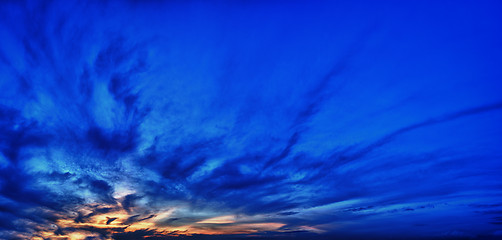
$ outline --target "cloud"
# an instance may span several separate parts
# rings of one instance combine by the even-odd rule
[[[40,147],[45,146],[51,141],[51,136],[43,131],[39,123],[32,119],[26,119],[22,117],[17,109],[13,109],[6,106],[0,106],[0,123],[2,127],[1,134],[2,136],[0,141],[1,151],[5,157],[14,163],[17,163],[20,159],[23,152],[22,150],[27,147]]]

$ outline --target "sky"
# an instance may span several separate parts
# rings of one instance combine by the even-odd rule
[[[67,239],[71,240],[172,239],[498,239],[502,238],[502,66],[502,1],[473,1],[284,1],[280,0],[230,1],[0,1],[0,239]]]

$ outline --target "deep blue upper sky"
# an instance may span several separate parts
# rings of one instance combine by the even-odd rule
[[[65,1],[1,1],[0,6],[0,239],[307,239],[387,239],[502,238],[502,1]]]

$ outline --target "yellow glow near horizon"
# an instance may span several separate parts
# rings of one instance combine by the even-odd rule
[[[201,224],[206,223],[221,224],[230,223],[234,223],[236,218],[234,215],[226,215],[224,216],[215,217],[207,219],[206,219],[202,221],[196,222]]]
[[[55,235],[55,227],[48,227],[38,232],[37,235],[43,238],[80,240],[90,236],[97,236],[98,234],[85,229],[94,228],[113,233],[120,229],[121,232],[132,232],[143,229],[155,230],[158,234],[176,236],[182,235],[205,234],[209,235],[232,234],[245,234],[256,233],[262,231],[277,231],[286,224],[274,222],[269,222],[264,218],[255,216],[251,217],[247,216],[224,215],[213,217],[181,226],[164,226],[160,223],[173,216],[173,213],[178,211],[182,212],[187,211],[182,207],[172,207],[166,210],[142,216],[138,216],[135,221],[128,223],[127,221],[132,216],[136,215],[116,206],[110,205],[84,205],[79,208],[74,210],[72,214],[65,216],[56,221],[57,228],[63,229],[64,235]],[[83,222],[75,222],[76,212],[86,215],[92,214]],[[114,211],[92,215],[98,208],[114,208]],[[106,224],[111,217],[116,219]],[[74,229],[74,231],[64,231],[64,229]],[[315,232],[316,229],[309,229]],[[151,215],[155,216],[148,218]]]

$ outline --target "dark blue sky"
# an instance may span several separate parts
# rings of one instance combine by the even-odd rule
[[[498,239],[502,235],[502,1],[1,1],[0,9],[0,239],[426,239]]]

